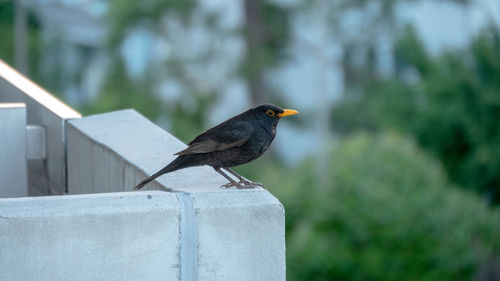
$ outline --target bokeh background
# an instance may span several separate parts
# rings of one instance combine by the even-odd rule
[[[85,115],[127,108],[134,108],[185,142],[203,130],[256,104],[271,103],[299,110],[301,114],[281,121],[273,148],[261,159],[236,169],[245,177],[265,183],[286,208],[287,280],[500,280],[500,73],[500,0],[150,0],[134,1],[112,0],[0,0],[0,57]]]

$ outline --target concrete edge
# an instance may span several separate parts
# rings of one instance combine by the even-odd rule
[[[11,218],[26,217],[65,216],[87,214],[102,214],[116,212],[145,212],[157,210],[179,209],[178,201],[175,194],[161,191],[148,191],[146,192],[130,192],[104,193],[77,195],[59,195],[32,197],[12,198],[4,198],[0,199],[0,218],[5,219]]]

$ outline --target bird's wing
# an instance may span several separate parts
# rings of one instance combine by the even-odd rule
[[[253,125],[248,122],[242,121],[237,122],[223,123],[205,132],[194,139],[185,150],[178,152],[173,155],[182,155],[204,153],[219,151],[223,151],[235,147],[240,146],[248,141],[253,132],[254,128]]]

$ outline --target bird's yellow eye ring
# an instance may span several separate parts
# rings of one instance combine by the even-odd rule
[[[269,110],[266,111],[266,113],[268,116],[272,116],[271,117],[275,115],[275,112],[274,111],[269,109]]]

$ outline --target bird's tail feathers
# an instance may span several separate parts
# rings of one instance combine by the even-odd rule
[[[175,161],[173,161],[165,167],[156,173],[149,177],[141,181],[138,185],[134,187],[134,190],[138,190],[148,183],[154,180],[158,177],[162,175],[179,169],[177,161],[173,160]]]

